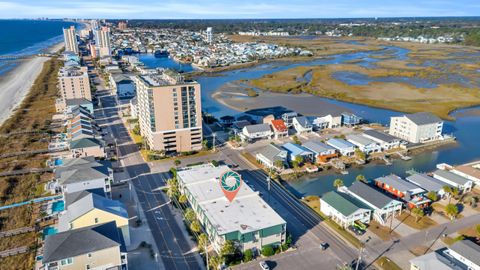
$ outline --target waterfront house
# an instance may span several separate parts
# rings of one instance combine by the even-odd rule
[[[270,121],[274,134],[275,139],[277,139],[288,136],[288,129],[283,120],[281,119],[275,119]]]
[[[234,122],[233,121],[232,127],[236,132],[240,132],[242,131],[244,127],[251,125],[251,124],[252,123],[247,120],[238,120]]]
[[[424,112],[409,114],[395,117],[391,117],[390,124],[389,134],[394,136],[405,140],[412,143],[421,143],[438,140],[442,139],[443,121],[436,116],[430,113]]]
[[[330,159],[338,157],[338,154],[335,148],[332,147],[323,143],[315,141],[308,141],[303,144],[303,146],[307,149],[314,153],[314,158],[315,162],[320,163],[324,163],[329,161]]]
[[[475,185],[480,185],[480,161],[476,161],[471,163],[458,166],[455,167],[451,169],[451,173],[452,172],[461,176],[468,179],[473,181]]]
[[[293,126],[293,119],[298,116],[298,113],[294,112],[286,112],[281,115],[282,120],[284,121],[287,128],[289,128]]]
[[[299,134],[312,132],[313,128],[313,126],[309,119],[307,117],[303,116],[296,116],[298,117],[294,117],[292,121],[292,124],[297,133]]]
[[[436,195],[442,196],[445,194],[443,188],[446,184],[437,179],[436,179],[425,174],[421,174],[417,173],[419,174],[414,174],[407,177],[406,176],[406,180],[420,187],[428,192],[432,191],[436,193],[438,194]]]
[[[360,150],[366,154],[376,153],[381,151],[381,147],[374,141],[370,139],[359,134],[350,134],[346,136],[346,140],[351,143],[358,147]]]
[[[328,115],[316,117],[313,118],[312,123],[314,127],[316,130],[320,130],[328,128],[335,128],[340,127],[342,123],[342,119],[341,114],[328,114]]]
[[[396,175],[392,175],[376,178],[374,181],[376,186],[385,191],[389,193],[399,199],[404,201],[407,207],[411,209],[417,207],[422,208],[428,206],[431,201],[426,197],[427,191],[414,184],[403,179]]]
[[[347,193],[356,198],[368,206],[373,210],[373,218],[381,224],[385,225],[389,217],[392,217],[398,214],[401,214],[403,203],[397,200],[391,198],[383,193],[368,185],[364,183],[359,181],[355,181],[349,188],[344,187],[340,189]]]
[[[456,242],[450,246],[448,254],[452,257],[458,261],[462,262],[469,269],[480,270],[480,246],[476,243],[475,243],[470,240],[461,240]]]
[[[401,140],[398,138],[389,134],[379,131],[372,129],[363,132],[363,136],[368,138],[378,143],[383,151],[384,151],[400,147]]]
[[[439,180],[444,183],[457,188],[461,191],[466,192],[468,192],[472,189],[473,185],[473,181],[454,173],[446,170],[437,169],[437,170],[432,173],[433,177]]]
[[[251,141],[258,139],[268,139],[272,137],[273,133],[269,124],[256,124],[254,125],[250,125],[243,127],[242,131],[242,135],[244,136],[246,140]]]
[[[268,168],[273,168],[277,167],[276,165],[281,162],[282,166],[283,167],[287,162],[287,158],[288,154],[287,151],[273,144],[269,144],[259,150],[256,154],[256,160],[260,163]]]
[[[129,220],[128,214],[126,208],[121,202],[107,198],[99,194],[103,193],[103,190],[97,189],[101,192],[85,190],[65,194],[65,209],[59,217],[58,227],[59,231],[65,231],[113,221],[121,232],[126,245],[130,245]]]
[[[44,264],[45,270],[65,270],[104,269],[118,269],[127,270],[128,265],[126,248],[121,234],[117,228],[114,221],[105,223],[62,232],[46,236],[45,243],[43,249],[42,263]]]
[[[354,224],[355,222],[359,222],[363,224],[369,224],[371,217],[371,209],[366,205],[357,199],[345,193],[335,191],[331,191],[324,194],[320,199],[320,211],[344,228]]]
[[[336,149],[344,156],[352,156],[355,152],[355,145],[343,139],[337,138],[333,138],[326,141],[326,144]]]
[[[281,146],[287,151],[289,161],[293,161],[300,157],[302,158],[304,162],[314,161],[313,160],[314,155],[313,152],[302,146],[294,143],[287,143]]]
[[[362,118],[352,113],[346,112],[345,112],[341,114],[342,124],[342,125],[347,126],[354,126],[359,124],[362,122]]]
[[[113,172],[111,168],[105,164],[99,162],[92,157],[85,157],[83,158],[65,159],[62,165],[55,168],[55,186],[54,184],[55,191],[59,191],[65,193],[70,193],[85,190],[96,189],[100,188],[104,190],[105,194],[110,197],[111,185],[113,181]]]

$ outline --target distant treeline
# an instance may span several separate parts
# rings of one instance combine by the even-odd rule
[[[210,19],[206,20],[128,20],[128,27],[185,29],[195,31],[205,30],[208,27],[213,27],[215,32],[231,34],[237,33],[240,31],[284,31],[288,32],[292,35],[313,35],[320,32],[334,31],[339,34],[344,35],[351,34],[355,36],[378,37],[386,37],[407,36],[414,37],[423,36],[429,38],[434,38],[447,35],[453,37],[459,41],[464,38],[466,44],[480,46],[480,17],[437,17],[431,18],[426,17],[422,18],[383,18],[329,19],[224,19],[214,20]],[[117,23],[119,20],[111,20],[108,22]]]

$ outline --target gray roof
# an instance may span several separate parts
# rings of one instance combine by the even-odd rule
[[[320,142],[312,141],[308,141],[303,144],[304,147],[317,154],[327,151],[335,150],[334,148],[330,146]]]
[[[82,139],[75,140],[70,142],[70,149],[86,148],[87,147],[102,146],[104,142],[95,138],[80,138]]]
[[[389,143],[395,141],[399,141],[400,139],[396,137],[391,135],[384,132],[379,131],[372,129],[368,130],[366,130],[363,132],[364,134],[372,137],[378,140]]]
[[[436,179],[424,174],[415,174],[410,176],[406,177],[406,180],[411,182],[415,184],[428,191],[433,191],[437,192],[443,189],[443,187],[446,184]]]
[[[244,127],[247,129],[248,133],[253,133],[264,132],[271,131],[270,125],[265,123],[266,124],[262,124],[250,125]]]
[[[124,246],[122,237],[118,230],[114,221],[111,222],[62,232],[47,236],[45,240],[43,259],[43,263],[48,263],[97,251],[118,246]]]
[[[331,146],[335,148],[341,150],[339,149],[354,148],[355,146],[355,145],[343,139],[337,138],[331,138],[333,139],[329,139],[326,143]]]
[[[455,264],[440,251],[434,251],[418,257],[411,259],[410,263],[414,265],[419,269],[424,270],[428,270],[432,269],[437,270],[461,270],[465,269],[461,267],[459,268],[455,266],[460,266]]]
[[[104,190],[100,188],[95,188],[97,189],[84,190],[76,192],[66,193],[64,196],[65,208],[68,208],[68,206],[87,196],[91,193],[94,193],[103,196],[105,196]]]
[[[449,171],[439,169],[433,172],[434,176],[437,175],[447,179],[459,185],[464,185],[468,182],[470,181],[470,180],[461,176],[456,174]],[[439,179],[440,181],[442,180],[440,179]]]
[[[240,121],[236,121],[233,123],[233,127],[239,129],[243,129],[243,127],[250,125],[252,124],[249,121],[245,120],[238,120]]]
[[[307,127],[312,125],[310,121],[307,117],[303,116],[298,116],[293,119],[296,119],[299,124],[303,127]]]
[[[285,155],[283,156],[285,157],[287,153],[286,151],[282,149],[277,146],[272,144],[269,144],[259,150],[258,153],[262,155],[269,160],[270,160],[273,162],[275,162],[277,160],[281,160],[283,161],[281,154]]]
[[[480,246],[473,242],[469,240],[462,240],[453,244],[450,248],[450,249],[463,256],[463,257],[480,266]]]
[[[349,191],[378,208],[380,208],[380,209],[384,207],[394,200],[381,192],[366,184],[359,181],[355,181],[348,189]]]
[[[100,195],[91,192],[83,193],[83,196],[76,201],[67,205],[66,212],[60,216],[59,223],[59,227],[60,231],[64,231],[69,229],[69,224],[73,221],[94,209],[98,209],[124,218],[128,218],[128,214],[125,207],[121,202],[114,200],[109,199]]]
[[[442,121],[440,118],[433,114],[428,112],[418,112],[420,113],[408,114],[404,116],[406,117],[416,124],[419,125],[423,125],[437,123]]]
[[[133,81],[130,77],[123,74],[113,74],[112,76],[115,82],[118,83],[122,82],[124,81],[129,83],[133,83]]]
[[[74,99],[66,99],[66,101],[65,101],[67,106],[82,105],[91,104],[92,102],[84,98],[76,98]]]
[[[346,139],[351,142],[354,142],[358,144],[366,146],[372,144],[376,144],[376,142],[370,139],[359,134],[350,134],[346,136]]]
[[[63,165],[56,168],[55,171],[55,176],[61,184],[68,183],[81,182],[96,179],[109,177],[110,174],[109,169],[107,166],[96,161],[93,158],[89,157],[87,158],[81,158],[65,160]]]
[[[415,190],[417,189],[417,191],[423,190],[423,189],[416,185],[410,182],[404,180],[398,176],[392,174],[387,176],[376,178],[375,181],[378,182],[383,183],[394,188],[399,191],[404,192]]]

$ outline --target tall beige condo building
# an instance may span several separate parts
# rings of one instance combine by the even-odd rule
[[[135,78],[137,88],[138,110],[140,130],[151,150],[171,152],[181,152],[201,150],[202,146],[201,98],[200,88],[200,84],[194,81],[187,81],[179,74],[170,70],[146,75],[140,75]]]
[[[87,67],[81,67],[75,66],[73,67],[66,67],[62,68],[59,72],[59,87],[61,96],[64,101],[70,99],[85,99],[90,101],[92,100],[89,79],[87,71]]]
[[[79,53],[78,43],[77,42],[76,35],[76,31],[74,26],[69,27],[71,28],[64,28],[63,30],[65,45],[65,51],[69,51],[73,52],[77,54]]]
[[[102,27],[101,29],[97,30],[97,32],[96,36],[97,40],[96,39],[97,45],[96,43],[99,52],[99,56],[102,57],[107,57],[111,55],[111,48],[110,33],[110,29],[107,27]]]

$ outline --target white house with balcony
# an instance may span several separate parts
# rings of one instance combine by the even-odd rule
[[[420,113],[409,114],[401,116],[395,117],[391,117],[389,133],[391,135],[405,140],[411,143],[421,143],[443,139],[442,133],[443,127],[443,121],[438,117],[430,113],[426,112],[418,112]]]

